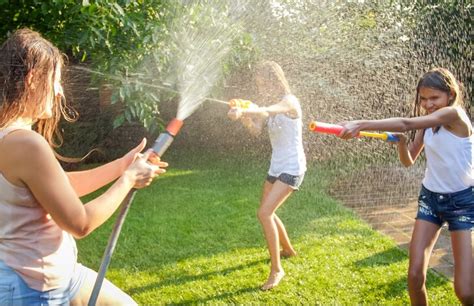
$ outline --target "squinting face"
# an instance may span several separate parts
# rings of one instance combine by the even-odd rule
[[[61,83],[61,71],[59,65],[56,68],[55,74],[55,78],[54,78],[52,87],[53,89],[53,95],[49,95],[46,100],[45,102],[45,106],[43,112],[40,114],[38,119],[47,119],[52,117],[53,107],[54,107],[55,99],[60,99],[64,96],[63,91],[63,89]]]
[[[420,106],[429,114],[430,114],[441,108],[448,106],[450,97],[446,92],[431,88],[427,87],[421,87],[419,91]]]

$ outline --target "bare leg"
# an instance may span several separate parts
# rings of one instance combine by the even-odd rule
[[[440,228],[438,225],[422,220],[416,220],[410,244],[409,253],[408,285],[410,299],[412,305],[428,305],[428,299],[426,289],[426,276],[431,253],[440,233]]]
[[[276,210],[286,199],[292,193],[293,189],[280,181],[276,181],[273,185],[267,182],[264,184],[264,192],[258,213],[258,217],[264,232],[271,259],[271,270],[270,275],[266,283],[262,286],[262,290],[267,290],[276,287],[285,274],[281,265],[279,249],[279,234],[277,225],[274,216]]]
[[[292,245],[289,238],[284,225],[277,215],[275,213],[274,216],[274,220],[277,226],[279,238],[280,243],[282,247],[282,250],[280,254],[283,257],[292,257],[297,255],[297,254]]]
[[[283,223],[282,222],[276,214],[274,214],[274,220],[277,226],[279,238],[279,241],[281,245],[283,250],[280,254],[284,257],[289,257],[296,256],[297,254],[292,245],[290,241]],[[273,186],[273,184],[267,181],[265,181],[265,183],[263,187],[262,195],[260,203],[263,203],[266,199],[266,198]]]
[[[96,305],[122,305],[133,306],[138,304],[128,295],[109,281],[106,279],[104,279],[97,301]],[[71,306],[78,306],[87,305],[92,292],[97,275],[97,273],[91,269],[85,268],[89,270],[87,277],[85,280],[83,285],[79,291],[74,297],[71,301]]]
[[[472,247],[471,231],[467,230],[461,231],[452,231],[451,236],[455,270],[454,275],[454,284],[456,295],[463,305],[474,305],[474,263]]]

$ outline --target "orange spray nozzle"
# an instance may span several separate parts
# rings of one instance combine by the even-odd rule
[[[183,121],[178,119],[174,118],[168,124],[166,128],[166,132],[167,130],[172,136],[176,136],[183,125]]]

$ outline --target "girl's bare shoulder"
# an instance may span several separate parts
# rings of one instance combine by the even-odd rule
[[[35,157],[39,156],[43,157],[48,156],[54,156],[51,148],[45,138],[36,132],[31,130],[16,130],[3,138],[0,145],[4,154],[9,155],[14,159],[27,159],[26,162],[31,161],[36,159]]]

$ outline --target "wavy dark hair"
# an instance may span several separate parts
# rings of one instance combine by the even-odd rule
[[[53,149],[62,145],[63,139],[58,127],[61,117],[68,121],[74,121],[77,117],[77,112],[66,104],[65,97],[55,96],[53,86],[57,69],[62,70],[65,57],[56,47],[37,32],[26,28],[14,31],[0,47],[0,128],[5,127],[19,118],[27,116],[35,120],[35,130],[45,138]],[[47,99],[53,97],[52,117],[45,119],[38,119],[44,109]],[[32,80],[36,87],[26,85],[28,74],[33,70]]]

